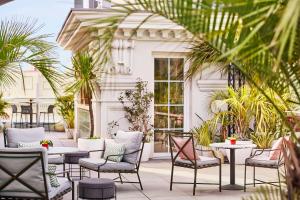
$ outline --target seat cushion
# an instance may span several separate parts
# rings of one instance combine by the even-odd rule
[[[16,128],[8,128],[6,133],[7,135],[7,139],[8,147],[10,147],[17,148],[19,142],[24,142],[24,143],[41,141],[42,140],[45,138],[45,132],[43,127],[41,127],[37,128],[24,129]]]
[[[220,160],[216,158],[202,156],[201,155],[199,160],[196,160],[197,166],[197,167],[202,168],[214,166],[218,166],[220,164]],[[183,159],[178,159],[175,161],[175,165],[184,166],[188,166],[190,167],[194,164],[191,161]]]
[[[49,197],[50,199],[62,194],[64,194],[72,190],[72,184],[67,178],[61,177],[56,178],[58,179],[59,185],[58,187],[53,187],[51,188],[51,192],[49,193]]]
[[[105,163],[104,165],[105,161],[104,159],[85,158],[83,158],[79,160],[79,165],[86,168],[97,171],[99,166],[100,166],[100,171],[131,171],[135,169],[135,166],[136,165],[125,162],[119,162],[107,161],[106,165]]]
[[[137,163],[138,159],[139,152],[131,154],[128,154],[129,153],[137,151],[140,149],[143,138],[143,133],[141,132],[126,132],[119,130],[116,135],[115,137],[115,141],[119,143],[123,143],[125,146],[125,154],[127,154],[129,155],[124,155],[122,161],[134,164]]]
[[[281,137],[273,144],[272,149],[274,151],[271,151],[268,159],[271,160],[278,160],[282,149],[283,147],[283,137]]]
[[[270,160],[268,156],[255,156],[255,157],[250,159],[246,159],[246,165],[251,166],[265,167],[270,168],[276,168],[278,165],[278,160]]]
[[[48,164],[50,164],[59,165],[64,163],[64,157],[62,156],[50,156],[52,155],[48,156]]]

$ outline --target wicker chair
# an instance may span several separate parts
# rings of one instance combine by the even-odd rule
[[[97,159],[91,158],[83,158],[79,160],[80,170],[80,179],[82,179],[82,169],[86,169],[98,172],[98,178],[100,178],[100,173],[117,173],[118,175],[117,179],[121,180],[116,182],[127,183],[138,183],[142,191],[143,188],[139,174],[139,170],[141,158],[143,152],[144,144],[144,138],[143,133],[139,132],[128,132],[118,131],[114,139],[118,143],[124,143],[126,148],[125,152],[126,153],[122,154],[123,158],[121,162],[114,162],[109,160],[110,157],[117,156],[121,155],[111,155],[106,158],[102,158]],[[124,181],[121,174],[126,173],[136,174],[139,182]],[[97,151],[101,151],[105,152],[105,148],[104,150],[95,150]],[[89,152],[95,152],[94,150]]]
[[[279,168],[284,165],[284,160],[281,151],[283,150],[279,149],[253,149],[251,153],[250,157],[245,160],[244,182],[244,192],[246,192],[246,186],[248,185],[252,185],[255,187],[256,184],[268,184],[279,187],[281,192],[281,186],[280,173]],[[278,181],[267,181],[261,180],[256,178],[255,173],[255,168],[257,167],[263,168],[276,169],[277,171]],[[246,180],[247,173],[246,171],[248,166],[254,167],[253,168],[253,183],[247,183]],[[274,160],[270,160],[269,157],[269,153],[273,151],[280,151],[279,159]]]
[[[0,150],[0,199],[36,199],[51,200],[62,199],[63,195],[71,191],[72,191],[72,199],[74,199],[74,182],[69,178],[57,178],[60,185],[57,187],[51,187],[50,181],[48,175],[47,151],[43,148],[5,148]],[[61,172],[57,174],[66,173],[68,176],[68,172]]]
[[[173,184],[193,184],[193,195],[195,195],[196,184],[211,185],[219,185],[219,190],[221,193],[221,159],[215,156],[214,152],[211,150],[206,150],[196,149],[195,146],[194,138],[192,133],[178,132],[169,132],[170,150],[171,154],[171,158],[172,164],[171,171],[170,190],[172,190]],[[217,166],[219,167],[219,183],[203,183],[197,182],[197,173],[198,169],[213,167]],[[174,170],[175,166],[178,167],[189,168],[194,170],[194,182],[174,182],[173,178],[174,174]],[[209,152],[214,156],[212,157],[204,156],[202,152]],[[191,150],[193,154],[192,158],[186,152]],[[183,141],[180,145],[178,142],[178,138]],[[192,159],[197,157],[199,154],[199,160]],[[187,148],[190,148],[189,144],[191,144],[191,149],[188,150]],[[186,159],[182,159],[183,156]],[[176,150],[177,148],[177,152],[175,152]]]

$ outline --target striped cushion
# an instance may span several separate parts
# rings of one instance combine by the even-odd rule
[[[55,187],[55,188],[60,186],[59,182],[58,181],[56,174],[55,176],[56,169],[56,165],[49,165],[48,168],[48,173],[50,181],[50,183],[51,187]]]

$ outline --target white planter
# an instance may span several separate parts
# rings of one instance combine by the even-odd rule
[[[143,153],[141,159],[142,162],[149,161],[149,159],[152,153],[153,144],[151,143],[145,143],[144,146]]]
[[[243,149],[236,149],[235,152],[235,164],[241,164],[239,165],[245,164],[245,159],[249,157],[251,153],[252,149],[253,148],[247,148]],[[250,140],[248,141],[237,141],[236,144],[250,144],[254,143]],[[226,149],[226,154],[229,161],[230,163],[230,150],[228,149]],[[230,140],[225,140],[226,143],[230,143]]]
[[[81,151],[86,151],[99,150],[103,150],[104,148],[104,139],[94,139],[82,138],[78,138],[78,149]],[[100,159],[102,157],[103,151],[99,151],[101,152],[94,152],[90,153],[90,157],[96,159]]]
[[[67,139],[72,139],[73,137],[74,131],[75,133],[74,129],[71,129],[65,128],[65,131]]]

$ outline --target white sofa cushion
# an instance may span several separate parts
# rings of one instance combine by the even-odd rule
[[[39,127],[37,128],[24,129],[16,128],[8,128],[6,133],[7,135],[7,139],[8,147],[17,148],[19,142],[27,143],[32,142],[38,142],[44,139],[45,139],[45,131],[43,127]]]

